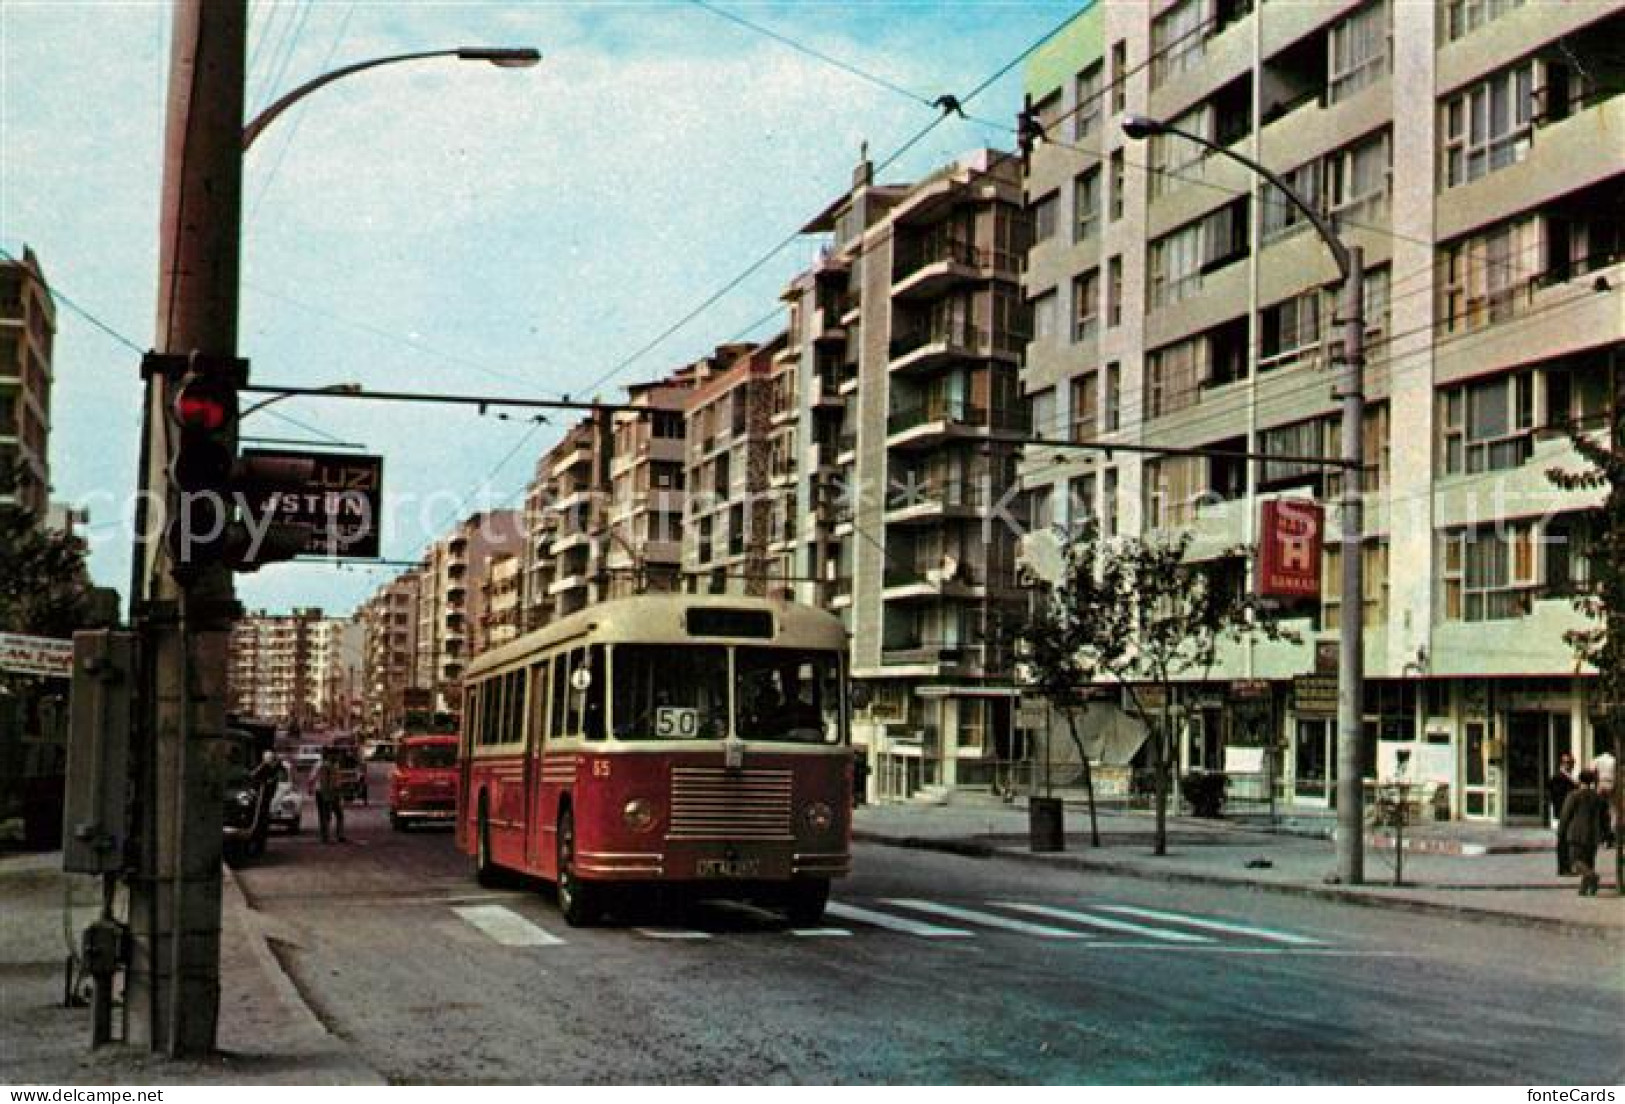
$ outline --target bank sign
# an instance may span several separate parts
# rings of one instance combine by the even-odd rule
[[[382,457],[366,455],[318,453],[278,450],[244,450],[244,457],[274,460],[312,460],[311,474],[302,487],[247,492],[246,508],[257,520],[272,512],[274,522],[310,526],[310,535],[302,555],[329,558],[375,558],[379,556],[382,497]]]
[[[1262,505],[1257,591],[1260,596],[1291,599],[1318,598],[1321,592],[1321,573],[1324,515],[1322,507],[1314,501],[1300,498],[1266,500]]]

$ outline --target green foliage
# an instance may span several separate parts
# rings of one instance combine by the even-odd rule
[[[1553,484],[1567,490],[1605,490],[1602,502],[1584,512],[1581,534],[1589,570],[1573,598],[1574,607],[1588,619],[1588,626],[1564,634],[1578,661],[1598,672],[1600,699],[1618,705],[1625,701],[1625,406],[1616,400],[1609,418],[1609,432],[1600,439],[1588,435],[1575,426],[1566,427],[1570,442],[1588,468],[1577,473],[1553,468],[1546,473]],[[1617,715],[1612,719],[1617,730],[1625,720]]]
[[[85,550],[82,541],[46,530],[37,514],[13,504],[0,504],[0,630],[64,638],[84,624],[88,613],[88,580],[84,567]],[[16,472],[0,472],[0,485],[15,486]]]
[[[1132,711],[1149,726],[1157,784],[1157,854],[1165,852],[1165,819],[1170,763],[1170,704],[1177,680],[1208,677],[1223,642],[1251,638],[1294,639],[1253,593],[1226,584],[1220,566],[1245,552],[1237,548],[1216,561],[1190,561],[1191,534],[1105,539],[1092,520],[1068,540],[1061,577],[1038,605],[1022,635],[1029,684],[1068,714],[1069,723],[1085,686],[1114,683],[1125,691]],[[1147,684],[1161,687],[1161,709],[1148,710],[1141,692]]]

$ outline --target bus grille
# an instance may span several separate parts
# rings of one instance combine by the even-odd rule
[[[733,774],[719,768],[697,767],[672,767],[669,840],[722,840],[781,841],[793,839],[791,829],[792,777],[788,769],[747,769]]]

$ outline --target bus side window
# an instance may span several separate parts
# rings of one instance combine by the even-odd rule
[[[544,660],[534,664],[530,667],[531,723],[530,743],[533,748],[538,748],[544,744],[547,738],[548,702],[547,690],[548,678],[548,662]]]
[[[583,693],[576,688],[577,672],[585,667],[583,649],[577,648],[569,652],[570,688],[567,704],[566,730],[569,735],[579,736],[583,733],[582,718]]]
[[[482,686],[478,684],[469,688],[465,705],[465,719],[460,736],[460,754],[466,759],[476,744],[480,711],[480,701]]]
[[[569,694],[567,655],[561,654],[553,659],[552,720],[550,734],[551,739],[558,739],[570,735],[565,723],[566,719],[565,713]]]
[[[522,671],[513,671],[504,676],[505,690],[505,710],[503,728],[499,739],[501,743],[514,743],[523,739],[522,724],[524,717],[524,676]]]
[[[605,736],[605,726],[604,705],[607,679],[603,645],[592,645],[586,652],[586,669],[589,673],[591,681],[583,696],[583,727],[587,740],[603,740]]]

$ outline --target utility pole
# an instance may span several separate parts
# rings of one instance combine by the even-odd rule
[[[218,734],[224,730],[226,657],[231,613],[235,606],[231,571],[221,562],[208,562],[181,582],[173,576],[174,549],[167,539],[147,540],[138,550],[139,583],[131,597],[134,619],[143,632],[147,695],[144,703],[138,871],[131,881],[131,959],[126,992],[126,1040],[176,1058],[204,1055],[214,1049],[220,992],[221,796]],[[246,8],[242,0],[175,0],[165,142],[156,333],[159,354],[233,362],[237,351],[241,158]],[[163,373],[149,379],[143,429],[144,483],[153,496],[143,533],[166,533],[188,519],[170,483],[170,409],[180,381]]]
[[[1341,430],[1342,476],[1340,515],[1341,568],[1337,730],[1337,877],[1344,884],[1363,884],[1364,820],[1362,745],[1363,741],[1363,446],[1364,396],[1364,268],[1362,247],[1348,248],[1340,313],[1344,329],[1339,389],[1342,406]]]

